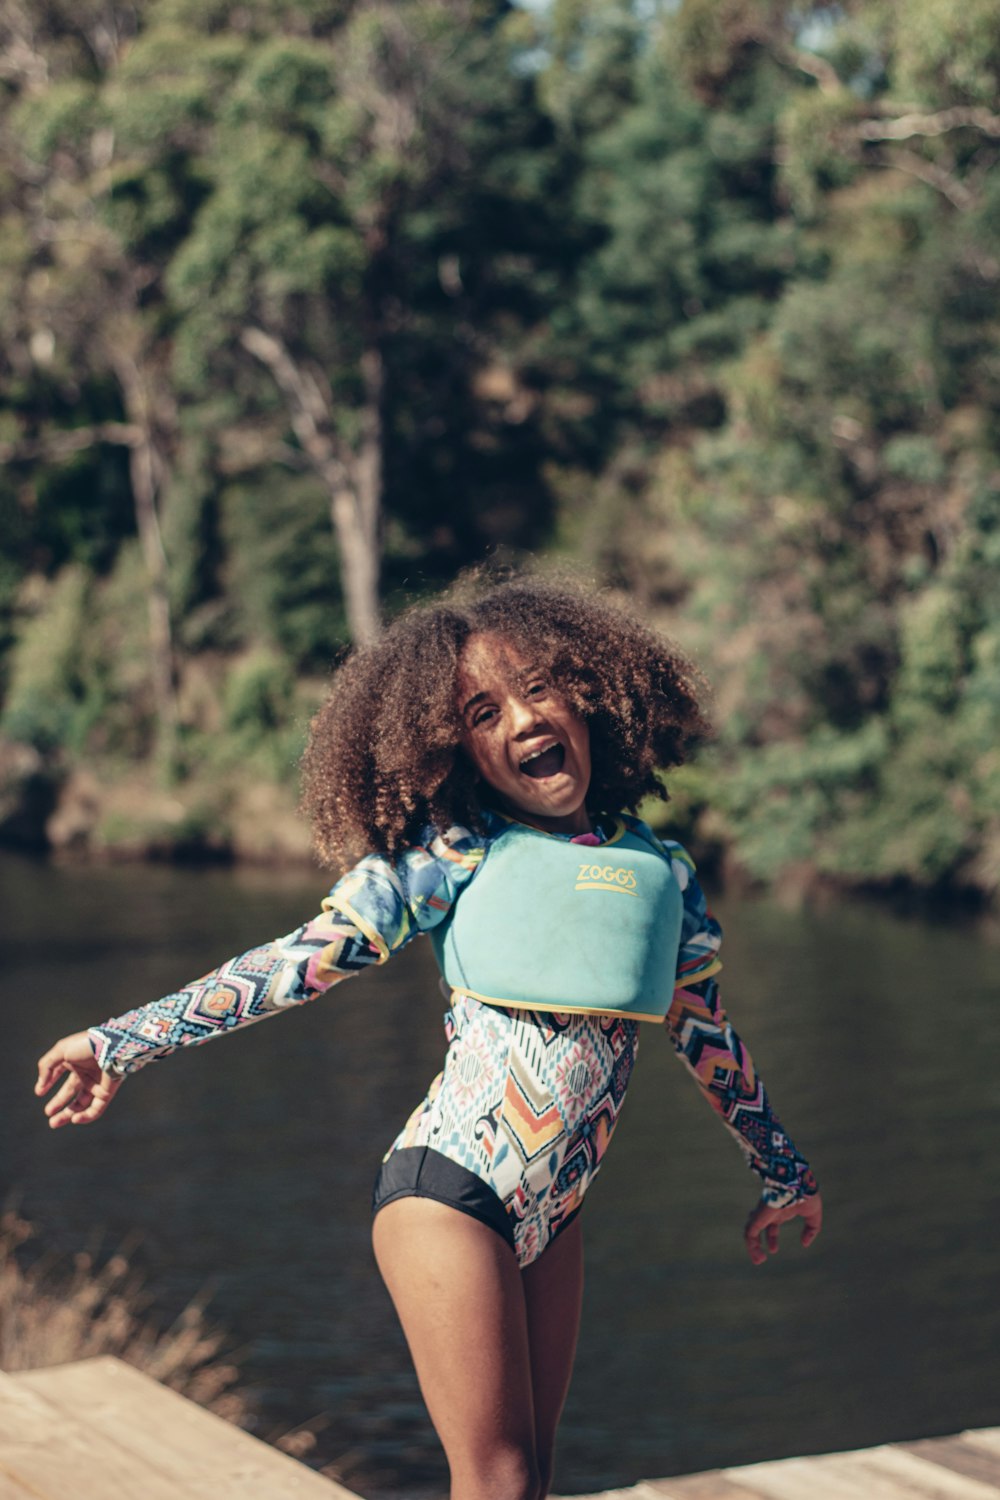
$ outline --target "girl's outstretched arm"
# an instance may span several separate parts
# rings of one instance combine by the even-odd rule
[[[751,1260],[758,1265],[778,1249],[778,1225],[796,1217],[804,1218],[802,1244],[812,1244],[821,1226],[822,1208],[814,1175],[805,1157],[797,1150],[774,1111],[749,1052],[729,1022],[723,1008],[714,977],[677,989],[666,1022],[674,1049],[707,1100],[737,1142],[748,1164],[762,1180],[761,1200],[746,1222],[744,1237]]]
[[[683,892],[684,916],[675,994],[665,1022],[675,1051],[763,1184],[761,1200],[746,1222],[744,1237],[751,1260],[758,1265],[778,1249],[778,1225],[798,1216],[804,1219],[802,1242],[809,1245],[819,1232],[823,1215],[816,1180],[806,1158],[798,1151],[773,1110],[750,1053],[733,1028],[723,1008],[716,979],[722,930],[708,909],[689,857],[678,844],[666,845]]]
[[[89,1037],[98,1066],[113,1075],[126,1076],[182,1047],[199,1045],[314,999],[345,978],[385,959],[370,938],[338,912],[323,911],[316,917],[285,936],[224,961],[204,976],[165,996],[90,1028]]]
[[[482,840],[462,828],[429,838],[426,847],[408,849],[394,864],[382,856],[370,855],[338,882],[324,902],[321,914],[284,937],[230,959],[200,979],[169,995],[58,1042],[41,1060],[37,1093],[45,1093],[63,1071],[75,1069],[80,1083],[69,1091],[70,1078],[47,1108],[52,1123],[87,1123],[97,1118],[111,1099],[107,1078],[119,1085],[123,1077],[183,1046],[197,1045],[318,997],[341,980],[388,959],[414,937],[444,919],[460,887],[475,873],[482,856]],[[92,1083],[91,1102],[102,1106],[67,1112],[68,1105],[83,1102],[78,1085]],[[89,1064],[79,1038],[88,1039]],[[65,1092],[65,1103],[53,1108]]]

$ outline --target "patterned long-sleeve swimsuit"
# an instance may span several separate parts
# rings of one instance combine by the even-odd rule
[[[375,1190],[374,1209],[404,1195],[434,1197],[491,1225],[509,1242],[522,1268],[530,1264],[575,1216],[604,1159],[622,1107],[638,1049],[639,1022],[619,1016],[509,1009],[455,993],[445,1017],[447,1052],[442,1069],[386,1154]],[[506,824],[487,813],[482,834],[456,826],[393,859],[371,854],[340,880],[323,903],[322,914],[285,937],[232,958],[193,984],[90,1030],[97,1062],[111,1073],[128,1074],[184,1045],[196,1045],[320,995],[344,978],[386,960],[416,936],[445,920]],[[721,934],[683,847],[666,841],[660,845],[683,895],[683,920],[673,1001],[665,1022],[674,1050],[760,1177],[765,1200],[780,1207],[817,1191],[814,1176],[775,1116],[749,1053],[725,1017],[715,977]],[[630,826],[654,837],[638,820],[625,819]]]

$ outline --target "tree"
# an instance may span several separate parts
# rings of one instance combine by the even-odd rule
[[[192,399],[221,379],[244,380],[236,371],[249,357],[269,373],[300,449],[327,492],[338,542],[349,625],[356,639],[368,639],[378,627],[386,456],[394,407],[431,342],[451,341],[445,360],[467,369],[492,357],[489,321],[520,314],[514,297],[492,310],[501,284],[495,270],[517,245],[533,206],[510,164],[537,125],[528,87],[514,76],[504,28],[508,7],[479,0],[415,0],[408,4],[360,3],[314,19],[299,7],[229,23],[225,6],[207,13],[185,4],[161,5],[123,63],[115,122],[122,149],[146,178],[168,172],[170,162],[183,152],[204,192],[186,233],[171,257],[166,283],[178,312],[176,370]],[[490,198],[500,233],[490,245],[471,214]],[[482,321],[470,327],[466,280],[477,281]],[[188,83],[183,108],[176,101],[179,67]],[[506,198],[507,224],[496,215],[500,197]],[[499,139],[509,154],[497,162]]]
[[[16,190],[5,215],[8,236],[17,248],[7,265],[7,345],[11,374],[38,369],[47,380],[76,386],[113,376],[123,418],[31,433],[30,426],[6,444],[7,460],[59,459],[95,442],[121,444],[127,449],[136,528],[147,570],[151,668],[160,761],[168,767],[174,760],[176,725],[173,652],[167,571],[157,507],[175,431],[175,415],[155,319],[147,310],[155,292],[155,269],[135,264],[107,214],[113,178],[115,140],[100,95],[131,32],[132,7],[54,5],[39,19],[11,0],[0,15],[6,42],[6,171]]]
[[[994,631],[991,578],[997,454],[996,291],[1000,270],[994,251],[998,210],[996,122],[984,101],[998,90],[996,28],[984,24],[986,5],[962,13],[936,7],[933,36],[919,7],[858,4],[812,30],[817,65],[803,67],[794,11],[733,5],[715,11],[714,89],[743,90],[754,67],[777,63],[800,74],[776,121],[781,192],[812,255],[759,331],[720,375],[725,420],[686,454],[665,453],[658,502],[681,552],[692,550],[685,609],[719,677],[721,798],[745,866],[768,880],[804,864],[839,880],[995,886],[1000,827],[987,741],[1000,727],[984,675]],[[735,22],[754,11],[757,22],[741,31]]]

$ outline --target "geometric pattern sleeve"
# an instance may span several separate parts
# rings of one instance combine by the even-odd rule
[[[665,846],[684,895],[684,914],[675,993],[665,1022],[676,1054],[740,1148],[749,1166],[762,1180],[762,1201],[781,1208],[818,1192],[818,1185],[808,1163],[796,1148],[773,1111],[765,1087],[755,1069],[751,1055],[731,1025],[723,1007],[714,975],[721,967],[718,958],[722,929],[708,910],[689,855],[676,843]]]
[[[341,879],[323,902],[320,914],[284,937],[236,956],[176,992],[91,1028],[89,1037],[100,1068],[124,1076],[184,1046],[198,1045],[316,998],[342,980],[385,960],[419,934],[444,919],[459,891],[473,877],[483,858],[483,838],[456,826],[439,835],[429,833],[423,845],[405,850],[395,861],[372,854]]]

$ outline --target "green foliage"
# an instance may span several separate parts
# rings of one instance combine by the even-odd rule
[[[226,681],[223,702],[224,728],[235,733],[249,732],[254,738],[262,737],[285,723],[289,715],[293,694],[286,660],[274,651],[259,649],[235,665],[230,671]]]
[[[929,713],[950,714],[957,706],[967,665],[965,643],[961,626],[962,601],[944,584],[932,584],[904,603],[900,610],[900,666],[896,682],[897,720],[915,717],[918,723],[926,719]]]
[[[631,593],[696,654],[716,685],[717,743],[673,782],[668,822],[763,880],[996,889],[1000,883],[1000,341],[995,104],[1000,73],[1000,0],[855,0],[841,7],[781,0],[561,0],[525,10],[496,1],[142,0],[109,42],[97,9],[54,0],[37,17],[35,43],[48,71],[31,82],[10,71],[0,101],[0,444],[9,460],[0,494],[0,730],[64,757],[143,762],[154,744],[146,572],[135,534],[128,451],[106,424],[141,426],[152,436],[170,588],[192,847],[228,820],[238,779],[288,781],[315,692],[297,674],[322,674],[348,638],[330,495],[377,417],[385,515],[387,607],[433,587],[488,549],[562,548]],[[376,353],[385,382],[374,401],[361,362]],[[270,338],[271,366],[250,352],[249,329]]]
[[[298,764],[305,746],[307,721],[318,704],[313,693],[298,684],[285,655],[270,647],[256,646],[229,667],[222,687],[221,702],[222,714],[221,733],[191,733],[187,741],[187,755],[190,766],[206,784],[206,794],[214,804],[225,800],[227,784],[231,790],[253,778],[294,789]]]
[[[229,486],[221,496],[220,528],[229,559],[224,586],[239,622],[239,636],[243,641],[267,640],[282,650],[290,673],[307,666],[324,669],[347,640],[338,582],[336,549],[328,515],[326,497],[317,482],[303,476],[290,476],[277,469],[270,472],[266,486]]]
[[[900,0],[890,8],[896,66],[894,80],[902,98],[911,98],[937,109],[955,104],[981,105],[994,110],[1000,91],[1000,31],[995,0],[963,0],[959,6],[952,0]]]
[[[11,112],[11,125],[17,133],[22,148],[33,161],[41,163],[58,151],[88,138],[100,123],[100,104],[92,83],[74,79],[68,79],[54,84],[43,93],[31,93]]]
[[[65,568],[47,590],[44,605],[23,621],[10,660],[8,689],[0,721],[0,731],[13,740],[25,742],[44,752],[60,748],[78,749],[90,715],[85,664],[85,626],[93,587],[85,569],[78,564]]]
[[[157,25],[157,11],[151,10],[149,28],[128,48],[105,93],[115,129],[120,133],[120,155],[125,162],[136,159],[140,153],[152,152],[155,162],[165,162],[172,153],[185,153],[200,142],[201,134],[215,121],[219,97],[238,77],[250,50],[246,36],[238,32],[211,36],[164,20]]]
[[[28,565],[31,545],[30,521],[10,479],[0,479],[0,674],[4,674],[9,665],[5,657],[13,641],[12,622],[17,602],[18,592]],[[0,675],[0,685],[5,678]]]
[[[854,734],[839,734],[825,727],[803,742],[786,741],[765,747],[718,781],[718,789],[727,813],[740,827],[739,855],[752,874],[764,880],[776,877],[786,866],[816,861],[826,869],[821,852],[828,837],[840,827],[860,789],[873,784],[886,749],[885,727],[875,718]]]
[[[32,499],[34,562],[48,572],[55,572],[68,563],[79,563],[98,575],[108,571],[123,540],[134,534],[134,513],[128,482],[126,453],[120,448],[104,446],[86,449],[62,465],[41,472]]]
[[[938,445],[930,435],[917,433],[903,433],[889,439],[882,450],[882,458],[886,473],[891,476],[923,484],[941,484],[947,474],[947,462]]]
[[[782,182],[799,218],[807,222],[816,219],[825,207],[828,193],[850,183],[857,174],[859,153],[852,143],[847,129],[858,117],[858,100],[847,90],[832,95],[815,90],[792,97],[780,118],[780,133],[782,157]]]
[[[0,719],[0,731],[11,739],[29,743],[45,753],[72,759],[94,756],[112,761],[147,756],[152,742],[152,703],[150,694],[146,573],[135,541],[121,547],[113,571],[102,580],[81,563],[69,563],[49,583],[36,575],[23,590],[12,623],[14,642],[8,656],[9,679]]]
[[[606,129],[633,100],[635,60],[644,35],[635,5],[626,0],[554,0],[549,7],[534,14],[537,44],[547,54],[547,64],[540,78],[541,98],[562,135],[583,141]]]

